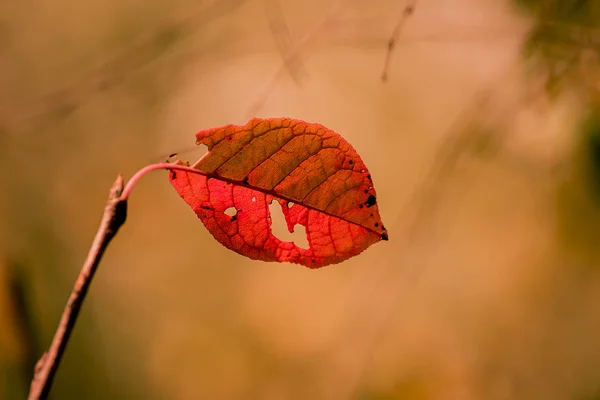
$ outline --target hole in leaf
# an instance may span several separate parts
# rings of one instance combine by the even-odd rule
[[[252,202],[256,202],[256,196],[253,196],[251,200]]]
[[[281,204],[274,200],[269,206],[270,216],[271,214],[272,224],[271,228],[274,236],[280,239],[281,241],[292,242],[298,247],[304,249],[308,249],[309,246],[306,233],[306,229],[303,225],[297,224],[293,227],[294,232],[290,233],[287,228],[287,223],[283,213]]]
[[[237,211],[235,207],[230,207],[225,210],[224,209],[224,214],[231,217],[237,214]]]

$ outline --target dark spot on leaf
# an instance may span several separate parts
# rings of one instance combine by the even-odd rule
[[[235,215],[230,218],[230,222],[232,222],[236,221],[237,217],[237,215]]]
[[[366,189],[365,188],[364,193],[368,193],[368,190]]]
[[[386,229],[382,223],[382,230],[386,230]]]
[[[361,209],[365,207],[364,206],[363,204],[359,204],[361,205],[359,206]]]
[[[378,227],[379,225],[379,224],[377,221],[374,225],[376,226],[374,227]]]
[[[372,180],[371,175],[368,175],[367,177],[371,182]]]
[[[230,136],[228,136],[228,140],[230,140],[231,142],[232,138],[231,136]]]
[[[371,194],[368,198],[365,204],[368,208],[371,207],[376,204],[376,198],[375,196]]]
[[[353,164],[353,160],[349,160],[349,164],[352,165]]]
[[[249,182],[249,178],[246,176],[243,180],[243,182],[244,184],[248,184]]]
[[[208,206],[201,206],[202,209],[206,210],[210,210],[212,209]]]
[[[314,263],[315,263],[315,259],[312,259],[311,262]]]
[[[177,173],[176,175],[176,171],[172,170],[170,172],[170,179],[172,180],[176,179]]]
[[[203,218],[207,218],[207,215],[205,214],[204,213]]]
[[[386,241],[388,240],[388,236],[387,232],[383,232],[385,233],[381,234],[381,239]]]
[[[371,212],[370,217],[373,217],[375,215],[372,213]]]

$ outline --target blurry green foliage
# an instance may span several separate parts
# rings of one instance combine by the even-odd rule
[[[593,0],[516,0],[516,2],[519,6],[528,11],[537,14],[542,14],[542,16],[551,16],[556,19],[560,18],[564,20],[585,18],[589,17],[589,13],[594,3],[597,3]]]
[[[575,400],[600,400],[600,390],[599,390],[593,394],[585,396],[577,397],[577,399]]]
[[[419,376],[410,376],[400,381],[390,389],[383,390],[379,389],[366,389],[358,396],[358,400],[425,400],[432,397],[429,392],[429,388],[426,380]]]
[[[568,172],[559,184],[557,196],[558,227],[559,239],[571,254],[576,254],[579,261],[584,265],[594,267],[600,265],[600,256],[597,251],[597,239],[600,235],[600,105],[593,105],[588,111],[581,123],[576,145]]]
[[[584,154],[581,155],[587,159],[588,178],[588,182],[591,189],[591,194],[598,203],[600,203],[600,110],[593,110],[583,122],[582,130],[583,136],[583,146]]]
[[[589,88],[591,82],[597,81],[597,67],[600,54],[600,2],[593,0],[516,0],[517,4],[523,9],[534,16],[535,21],[524,46],[525,57],[530,60],[534,60],[534,74],[541,72],[546,75],[546,89],[550,95],[554,95],[569,85],[574,85],[580,88]]]

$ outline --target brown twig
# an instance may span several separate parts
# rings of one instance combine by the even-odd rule
[[[121,197],[124,186],[123,178],[119,175],[111,188],[107,204],[98,230],[81,271],[77,279],[67,304],[64,310],[50,347],[37,363],[28,398],[30,400],[47,399],[55,375],[78,316],[82,304],[99,263],[109,243],[126,220],[127,199]]]
[[[79,314],[81,307],[100,261],[108,245],[119,229],[125,223],[127,212],[127,201],[134,187],[144,175],[152,171],[161,170],[180,171],[212,177],[211,174],[186,165],[165,163],[149,164],[138,171],[124,184],[123,178],[119,175],[111,188],[108,201],[99,227],[91,247],[64,310],[50,347],[37,362],[29,393],[28,400],[40,400],[48,397],[55,375]],[[236,182],[219,176],[220,180]]]
[[[402,14],[390,36],[388,43],[388,48],[386,54],[383,71],[381,77],[382,82],[386,82],[388,78],[391,59],[395,45],[408,19],[414,12],[416,6],[417,0],[409,0],[403,10]]]

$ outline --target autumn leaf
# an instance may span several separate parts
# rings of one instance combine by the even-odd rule
[[[358,254],[374,243],[389,237],[379,215],[376,193],[368,170],[352,146],[336,133],[321,125],[288,118],[254,119],[243,126],[229,125],[197,132],[197,143],[208,146],[208,153],[192,166],[199,174],[179,170],[170,172],[169,179],[179,194],[191,207],[212,235],[226,247],[252,259],[267,261],[291,262],[314,268],[340,262]],[[305,227],[309,247],[304,249],[291,242],[282,241],[272,233],[269,206],[274,200],[280,204],[290,233],[298,223]],[[226,212],[233,208],[234,214]]]

